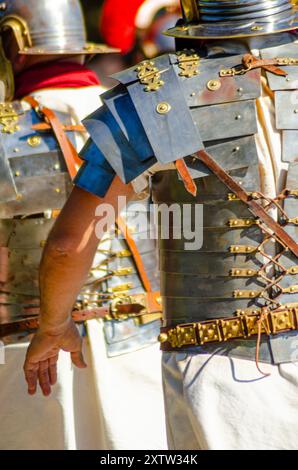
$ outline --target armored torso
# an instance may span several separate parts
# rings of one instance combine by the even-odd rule
[[[169,237],[160,237],[161,292],[166,326],[174,327],[170,341],[172,347],[180,349],[193,343],[218,348],[216,342],[232,339],[223,349],[233,348],[235,354],[250,356],[255,350],[248,337],[258,333],[258,317],[265,307],[273,310],[284,308],[284,314],[271,314],[269,331],[274,334],[297,329],[297,257],[248,208],[207,166],[191,156],[203,149],[255,200],[283,227],[297,247],[297,159],[293,143],[298,127],[295,97],[297,87],[298,59],[297,45],[293,42],[279,47],[261,50],[260,55],[263,59],[278,58],[279,72],[274,73],[271,68],[243,68],[243,55],[233,55],[220,58],[202,59],[193,51],[185,51],[172,55],[163,56],[117,75],[121,85],[102,97],[105,107],[86,120],[86,125],[100,152],[118,175],[127,183],[158,162],[161,166],[152,179],[152,199],[159,205],[179,205],[181,215],[188,204],[188,209],[183,222],[190,228],[197,205],[203,204],[203,216],[200,229],[203,235],[202,247],[192,250],[185,247],[190,238],[174,235],[175,226],[182,222],[172,217],[167,222],[170,226]],[[260,109],[261,83],[275,106],[276,127],[282,134],[282,148],[283,186],[278,192],[268,194],[264,180],[265,166],[261,167],[259,159],[260,149],[259,134],[262,132],[269,148],[272,144]],[[183,173],[177,172],[174,166],[182,157],[197,188],[196,196],[187,191]],[[297,333],[286,333],[287,355],[277,354],[273,360],[288,362]],[[76,182],[84,181],[89,171],[100,160],[98,156],[86,160],[82,175]],[[200,332],[182,326],[208,321],[212,322],[200,326]],[[267,342],[263,352],[261,344],[261,360],[271,360]],[[159,233],[168,232],[161,221]],[[182,335],[175,329],[175,325],[181,325]],[[172,164],[172,169],[167,170],[166,164]]]

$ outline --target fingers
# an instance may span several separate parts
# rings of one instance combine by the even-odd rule
[[[58,354],[57,356],[50,358],[49,359],[49,371],[50,385],[52,386],[56,384],[57,380],[57,368]]]
[[[86,368],[87,366],[87,365],[84,360],[83,355],[81,351],[71,352],[71,359],[74,365],[79,368]]]
[[[26,359],[24,366],[25,378],[28,385],[28,394],[33,395],[36,393],[37,385],[38,370],[39,364],[30,364]]]
[[[51,391],[50,377],[49,368],[49,362],[50,361],[46,360],[45,361],[41,361],[39,364],[38,377],[40,387],[44,396],[46,396],[50,395]]]

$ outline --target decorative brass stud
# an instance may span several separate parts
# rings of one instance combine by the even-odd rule
[[[165,102],[162,102],[158,104],[156,108],[157,113],[162,114],[167,114],[171,109],[171,105],[169,103]]]
[[[163,343],[167,342],[168,338],[168,335],[165,333],[161,333],[158,337],[158,341],[161,343]]]
[[[208,90],[212,91],[216,91],[220,89],[221,88],[221,84],[220,80],[214,79],[209,81],[208,80],[207,86]]]
[[[27,140],[28,145],[32,147],[36,147],[40,145],[42,140],[40,136],[36,135],[32,136],[30,136]]]

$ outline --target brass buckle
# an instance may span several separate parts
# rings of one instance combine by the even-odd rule
[[[242,64],[235,67],[228,69],[221,69],[219,73],[220,77],[232,77],[238,75],[243,75],[250,71],[252,69],[251,65],[247,67],[244,67]]]

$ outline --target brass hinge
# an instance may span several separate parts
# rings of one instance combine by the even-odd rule
[[[282,65],[286,66],[291,65],[298,65],[298,60],[297,58],[283,57],[281,58],[276,58],[276,61],[278,65],[282,66]]]
[[[228,221],[228,226],[230,227],[237,228],[241,228],[250,227],[254,225],[259,225],[259,220],[255,219],[231,219],[229,220]]]
[[[287,274],[295,275],[298,274],[298,266],[293,266],[287,270]]]
[[[160,80],[161,74],[165,71],[160,71],[155,65],[154,61],[143,61],[136,69],[138,78],[140,81],[140,83],[146,85],[143,91],[149,92],[156,91],[164,85],[164,81]]]
[[[240,201],[240,198],[234,193],[228,193],[227,198],[228,201]],[[258,199],[259,198],[259,194],[255,192],[254,193],[250,192],[246,193],[254,199]]]
[[[258,291],[248,290],[235,290],[233,293],[233,297],[236,298],[255,298],[260,296],[262,292]]]
[[[230,275],[233,277],[252,277],[257,275],[259,273],[255,270],[249,269],[245,269],[233,268],[232,270],[231,268]]]
[[[113,270],[113,275],[118,276],[125,276],[133,273],[133,268],[131,267],[123,267],[118,269],[114,271]]]
[[[2,128],[2,133],[7,133],[11,134],[17,132],[20,128],[21,127],[17,124],[19,123],[19,118],[17,113],[12,103],[0,103],[0,123],[3,127]]]
[[[108,292],[124,292],[129,290],[133,288],[133,284],[131,283],[127,283],[125,284],[121,284],[114,287],[108,289]]]
[[[292,286],[285,288],[282,289],[282,293],[286,293],[293,294],[298,293],[298,285],[293,285],[295,286]]]
[[[257,251],[257,247],[253,246],[239,245],[233,245],[229,247],[229,251],[234,254],[245,254],[252,253],[256,251]]]
[[[293,218],[287,219],[287,223],[294,224],[294,225],[298,225],[298,217]]]
[[[115,253],[115,255],[117,258],[121,258],[128,257],[132,256],[130,251],[126,249],[123,250]]]
[[[194,51],[181,51],[177,53],[178,65],[181,70],[179,73],[179,76],[190,78],[199,74],[200,58],[199,54],[198,56]]]

